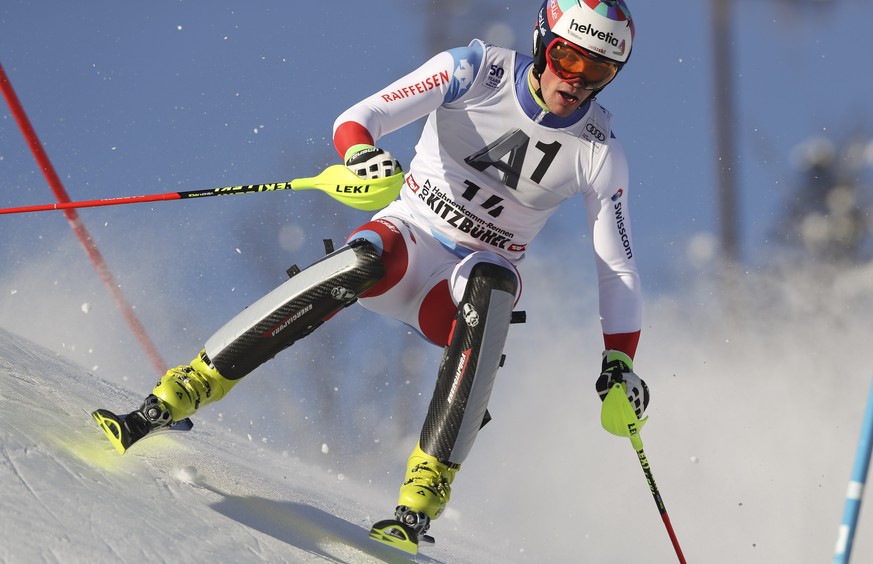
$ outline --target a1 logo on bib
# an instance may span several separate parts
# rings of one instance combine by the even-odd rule
[[[464,303],[462,310],[462,314],[464,319],[466,323],[469,327],[474,327],[478,325],[480,321],[480,317],[479,314],[473,306],[469,303]]]

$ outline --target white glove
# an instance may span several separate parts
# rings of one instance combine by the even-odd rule
[[[401,165],[388,151],[365,144],[351,146],[346,152],[344,164],[361,179],[374,179],[390,177],[402,171]]]

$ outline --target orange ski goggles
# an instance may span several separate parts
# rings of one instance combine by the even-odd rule
[[[545,52],[548,68],[563,81],[580,81],[586,90],[597,90],[607,85],[616,75],[620,69],[620,64],[603,58],[584,50],[561,38],[557,38],[550,43]]]

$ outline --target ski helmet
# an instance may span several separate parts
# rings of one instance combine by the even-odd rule
[[[623,0],[545,0],[538,14],[534,30],[533,45],[534,70],[538,79],[547,66],[546,51],[556,38],[562,38],[598,58],[617,63],[620,70],[630,57],[635,30],[629,9]]]

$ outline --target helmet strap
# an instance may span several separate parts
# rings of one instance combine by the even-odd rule
[[[527,79],[529,91],[533,94],[535,102],[545,111],[550,111],[543,98],[541,83],[541,73],[537,69],[535,64],[531,69]],[[533,83],[535,79],[536,83]]]

